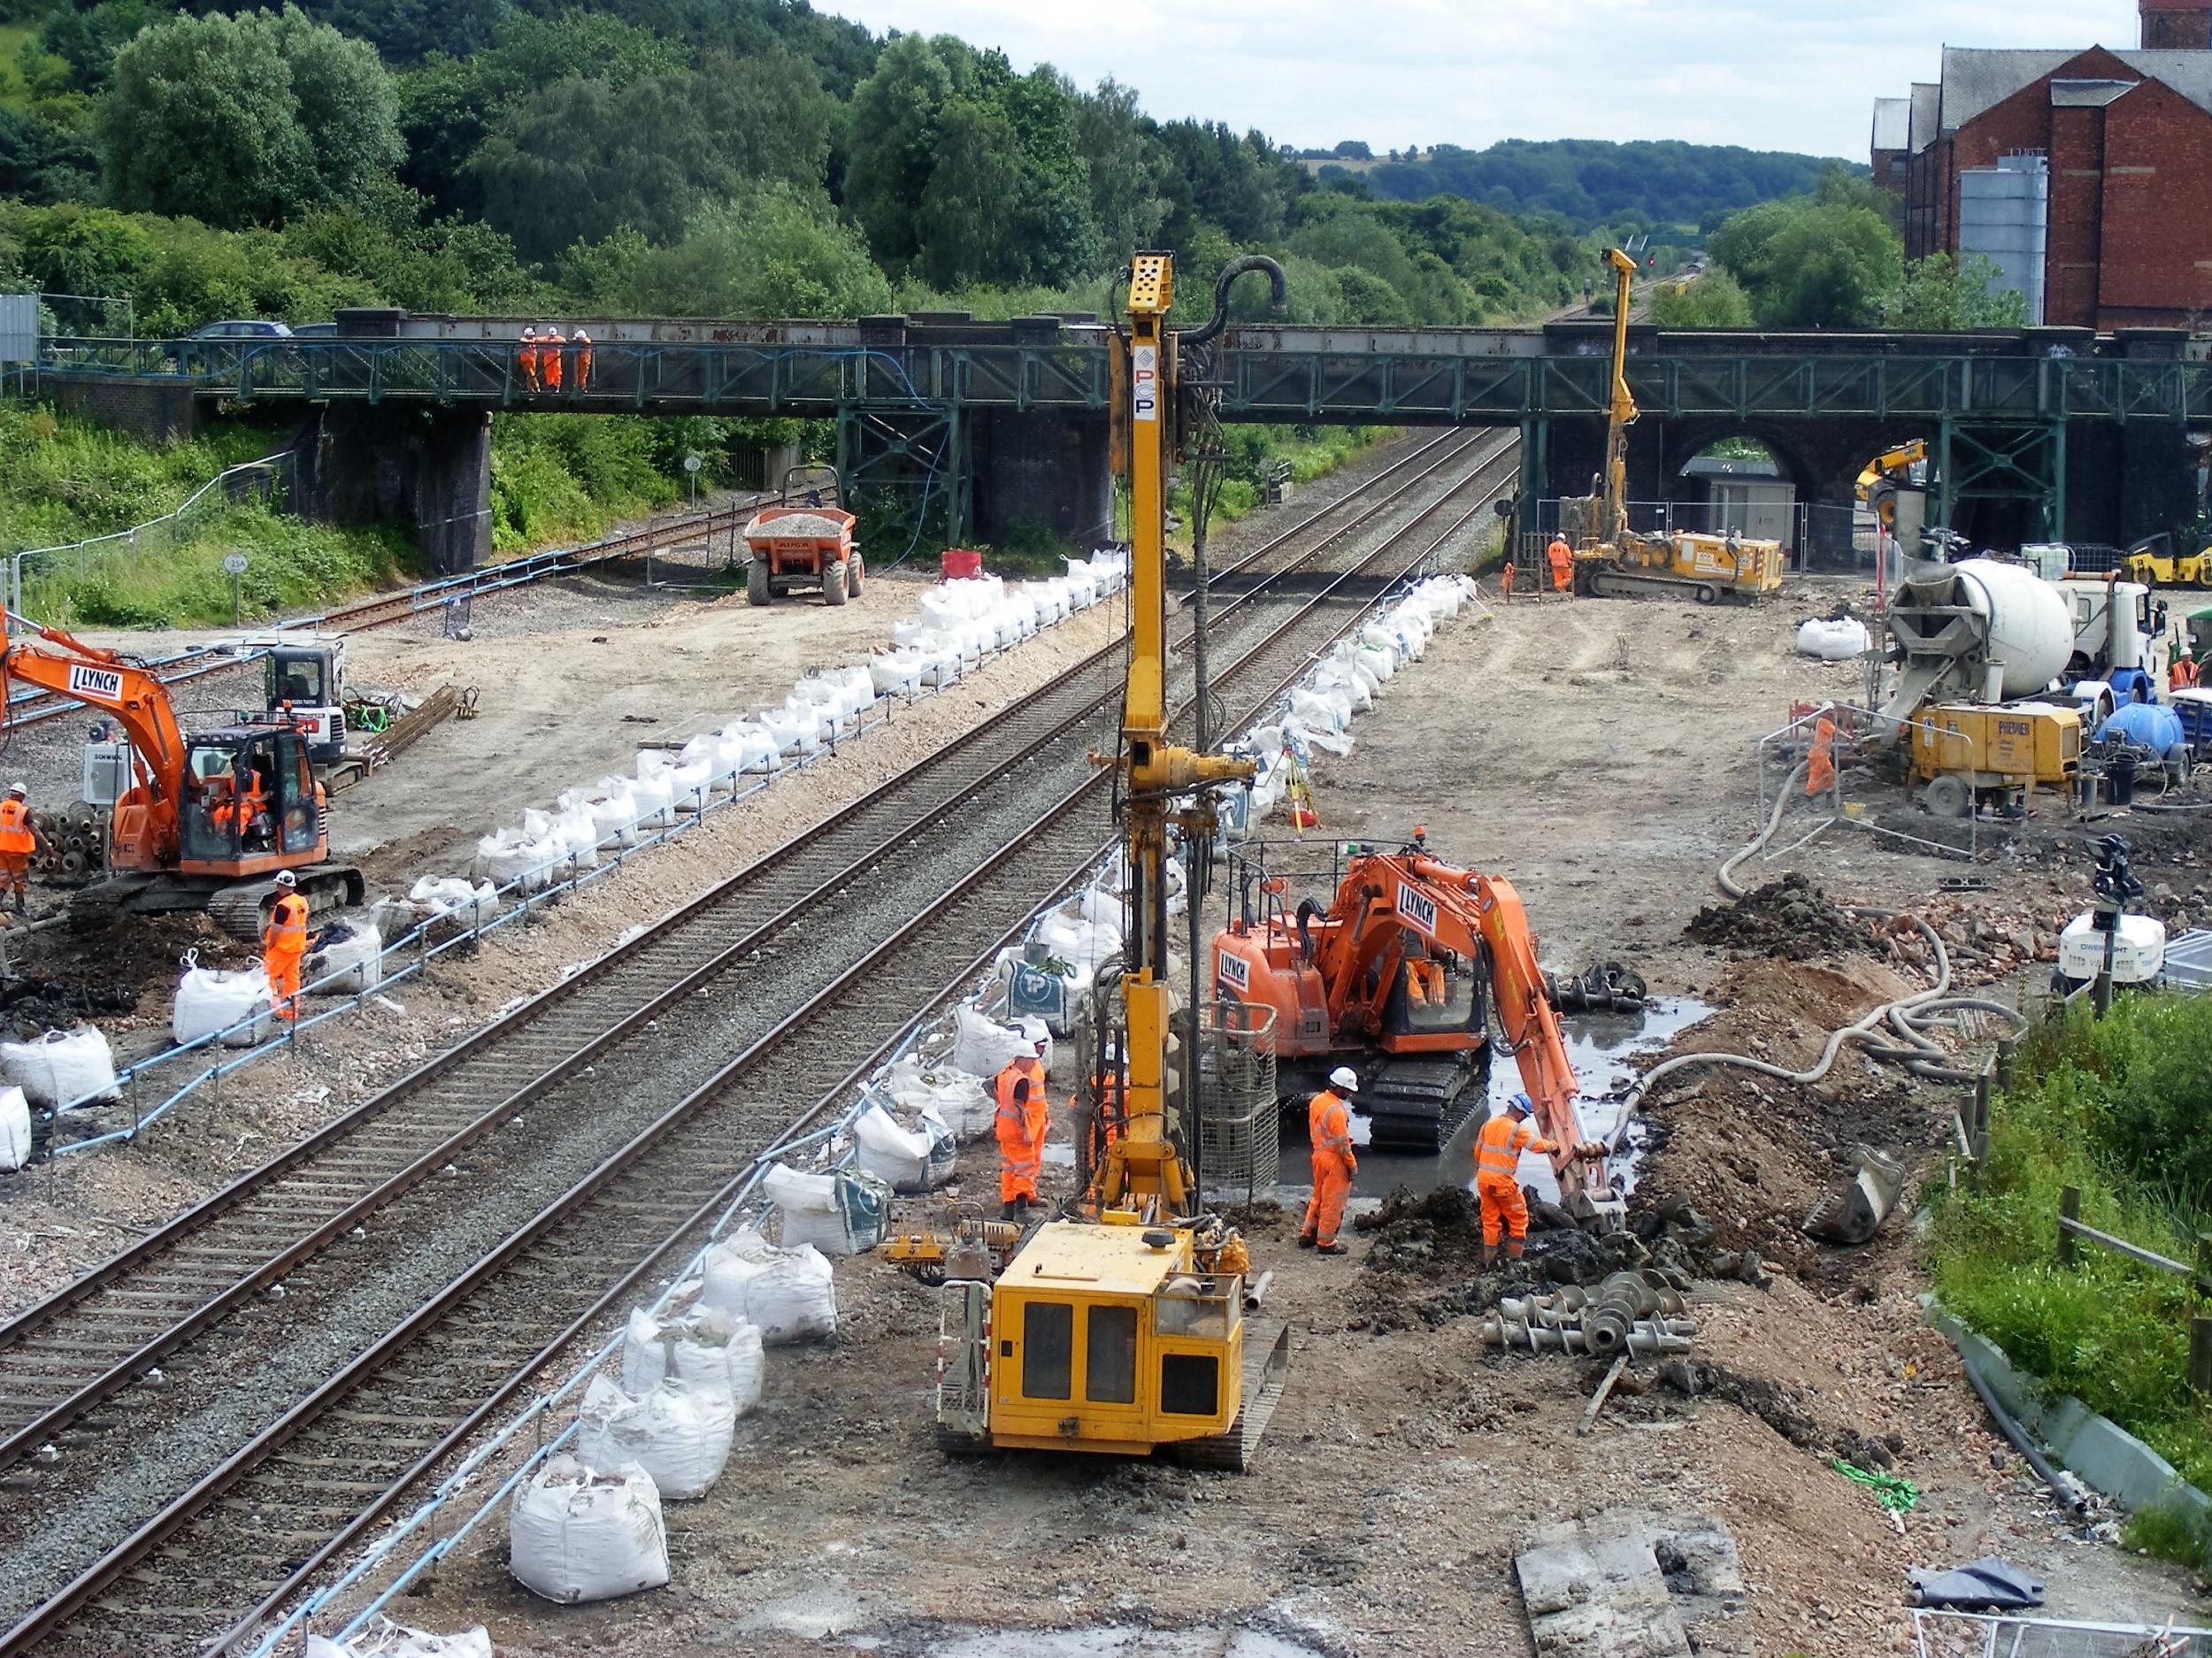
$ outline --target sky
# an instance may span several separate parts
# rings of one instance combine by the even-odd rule
[[[1872,100],[1937,76],[1942,46],[2134,48],[2139,36],[2134,0],[815,0],[816,9],[846,15],[876,30],[951,34],[1005,50],[1019,69],[1048,61],[1086,88],[1109,75],[1134,88],[1153,116],[1215,118],[1302,149],[1363,139],[1377,151],[1445,142],[1478,150],[1502,138],[1667,138],[1866,159]]]

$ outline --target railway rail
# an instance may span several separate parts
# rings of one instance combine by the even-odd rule
[[[522,1111],[549,1140],[597,1094],[579,1083],[661,1019],[673,1020],[795,934],[836,925],[856,887],[986,794],[1054,802],[1000,841],[1000,848],[770,1025],[634,1132],[462,1272],[0,1637],[11,1652],[67,1626],[94,1650],[195,1646],[211,1633],[215,1612],[275,1600],[346,1544],[572,1334],[613,1302],[717,1204],[736,1148],[825,1107],[820,1079],[864,1074],[925,1007],[953,993],[1030,912],[1035,895],[1088,867],[1102,847],[1105,776],[1081,764],[1077,740],[1118,697],[1118,641],[1003,714],[444,1055],[0,1329],[0,1460],[32,1458],[75,1427],[58,1470],[99,1444],[93,1411],[141,1382],[192,1343],[288,1281],[311,1301],[316,1281],[357,1270],[357,1228],[397,1226],[410,1204],[435,1207],[426,1185],[485,1155]],[[1358,495],[1316,511],[1220,574],[1256,583],[1217,609],[1217,632],[1277,591],[1275,577],[1302,568],[1396,507],[1439,472],[1474,460],[1373,548],[1246,630],[1259,633],[1215,682],[1248,719],[1300,675],[1313,653],[1306,620],[1325,605],[1359,616],[1373,581],[1412,570],[1485,510],[1493,489],[1406,557],[1422,526],[1494,472],[1509,450],[1446,438],[1401,459]],[[635,1261],[609,1288],[578,1263]],[[1033,762],[1042,772],[1026,790],[990,787]],[[664,1240],[642,1260],[634,1240],[658,1227]]]

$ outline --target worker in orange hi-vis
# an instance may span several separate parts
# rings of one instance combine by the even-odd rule
[[[0,891],[12,891],[13,912],[19,915],[26,912],[30,864],[42,840],[31,817],[25,785],[19,782],[12,785],[4,802],[0,800]]]
[[[268,979],[272,1009],[279,1018],[296,1019],[300,998],[302,962],[307,948],[308,902],[296,893],[296,877],[287,869],[275,875],[274,883],[280,891],[263,936],[265,970]]]
[[[1571,595],[1572,580],[1572,551],[1563,535],[1555,535],[1547,548],[1547,556],[1554,591]]]
[[[1032,1081],[1025,1076],[1011,1075],[1010,1071],[1001,1073],[1001,1094],[995,1125],[1001,1160],[1000,1186],[1002,1219],[1018,1219],[1023,1210],[1040,1202],[1037,1183],[1041,1165],[1044,1132],[1040,1105],[1033,1102]]]
[[[541,385],[539,366],[540,352],[537,332],[534,326],[525,326],[518,352],[518,362],[525,388],[532,393],[537,391]]]
[[[1348,1252],[1337,1236],[1357,1164],[1351,1137],[1348,1098],[1358,1091],[1356,1075],[1349,1067],[1338,1067],[1330,1073],[1329,1087],[1317,1093],[1309,1104],[1312,1189],[1299,1243],[1325,1255],[1340,1255]]]
[[[557,393],[562,386],[565,341],[557,326],[547,331],[541,340],[541,375],[547,390]]]
[[[1501,595],[1502,603],[1509,603],[1513,589],[1516,573],[1515,563],[1509,552],[1502,565],[1500,572]]]
[[[1520,1154],[1526,1149],[1547,1154],[1556,1151],[1555,1143],[1537,1134],[1527,1124],[1533,1107],[1527,1094],[1516,1094],[1502,1113],[1488,1119],[1478,1133],[1475,1148],[1476,1181],[1484,1241],[1482,1257],[1485,1268],[1494,1263],[1502,1235],[1509,1259],[1519,1259],[1523,1255],[1529,1219],[1525,1197],[1517,1178]]]
[[[580,326],[572,330],[570,337],[573,370],[572,380],[573,389],[580,394],[588,389],[592,368],[592,344],[590,337],[584,328]]]
[[[1833,720],[1824,716],[1816,723],[1815,739],[1809,755],[1806,792],[1809,798],[1835,789],[1837,779],[1833,754],[1837,728]]]

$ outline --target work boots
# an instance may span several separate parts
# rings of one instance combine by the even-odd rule
[[[1316,1236],[1311,1232],[1301,1234],[1297,1241],[1297,1247],[1307,1249],[1316,1248],[1317,1241]]]
[[[1481,1258],[1481,1264],[1484,1270],[1488,1270],[1495,1265],[1499,1251],[1499,1246],[1486,1243],[1482,1247]]]
[[[18,891],[13,894],[12,910],[15,915],[20,916],[27,914],[27,894],[21,891]]]
[[[1002,1203],[1001,1217],[1002,1221],[1014,1221],[1020,1217],[1020,1207],[1017,1201],[1009,1201]]]
[[[1324,1255],[1340,1256],[1348,1253],[1348,1248],[1340,1240],[1333,1240],[1325,1243],[1318,1243],[1315,1246],[1317,1253]]]

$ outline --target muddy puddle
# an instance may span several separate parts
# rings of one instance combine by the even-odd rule
[[[1677,1035],[1710,1016],[1712,1008],[1691,997],[1656,998],[1640,1013],[1576,1015],[1562,1019],[1562,1028],[1582,1095],[1581,1116],[1585,1136],[1609,1139],[1619,1125],[1619,1102],[1634,1079]],[[1473,1142],[1482,1121],[1523,1088],[1517,1066],[1502,1057],[1493,1063],[1486,1106],[1474,1110],[1440,1154],[1426,1156],[1369,1148],[1367,1120],[1354,1115],[1353,1132],[1358,1159],[1352,1199],[1380,1199],[1402,1186],[1427,1191],[1448,1184],[1473,1187]],[[1302,1131],[1286,1141],[1282,1153],[1282,1182],[1272,1194],[1282,1201],[1302,1202],[1309,1190],[1308,1156]],[[1556,1199],[1556,1188],[1548,1160],[1540,1155],[1524,1155],[1520,1179],[1546,1199]],[[1638,1132],[1631,1128],[1628,1157],[1614,1160],[1613,1179],[1625,1189],[1632,1189]]]

